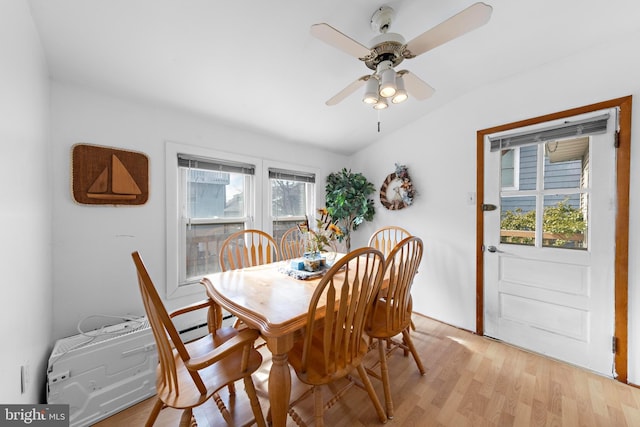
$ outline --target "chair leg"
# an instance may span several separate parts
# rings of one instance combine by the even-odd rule
[[[324,427],[324,420],[323,418],[324,406],[321,387],[315,386],[313,390],[314,404],[314,409],[315,427]]]
[[[147,427],[152,427],[155,422],[160,412],[164,405],[164,403],[160,400],[162,399],[157,398],[155,403],[145,425]]]
[[[423,365],[415,347],[410,336],[409,329],[402,330],[403,339],[408,347],[420,372],[421,375],[425,375],[426,371]]]
[[[258,427],[266,427],[265,421],[259,401],[257,396],[254,384],[251,376],[245,376],[244,379],[245,389],[250,401],[255,420]]]
[[[378,415],[379,419],[382,423],[387,423],[387,417],[385,412],[377,396],[369,378],[364,367],[361,363],[357,368],[359,375],[368,394],[375,408]]]
[[[195,427],[198,425],[193,417],[192,408],[186,408],[183,412],[179,423],[179,427]]]
[[[386,352],[382,343],[381,338],[379,341],[378,350],[380,362],[380,370],[383,387],[385,401],[386,407],[386,411],[388,419],[393,419],[394,413],[394,409],[391,394],[389,378],[388,366]]]
[[[218,393],[214,393],[212,397],[219,411],[224,419],[228,425],[233,425],[233,419],[231,415],[223,401]]]

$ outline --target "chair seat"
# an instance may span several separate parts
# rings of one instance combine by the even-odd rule
[[[322,349],[323,341],[322,339],[323,329],[318,329],[314,334],[310,352],[311,356],[307,357],[307,369],[303,372],[302,363],[303,341],[297,341],[288,354],[288,361],[294,369],[299,379],[303,382],[310,385],[321,385],[331,383],[337,379],[342,378],[358,366],[368,351],[366,340],[363,338],[361,344],[359,353],[351,360],[345,361],[342,355],[335,355],[329,368],[333,371],[331,375],[325,371],[324,362],[320,359],[323,353]]]
[[[169,406],[176,408],[188,408],[200,405],[218,391],[227,385],[243,378],[244,374],[242,368],[242,348],[238,348],[236,357],[226,357],[197,372],[207,387],[206,394],[199,394],[193,383],[187,368],[176,350],[173,351],[178,381],[179,394],[159,384],[157,389],[158,397]],[[240,333],[236,328],[226,327],[217,330],[215,338],[210,334],[185,345],[191,357],[196,358],[209,352]],[[259,368],[262,362],[262,356],[258,351],[252,348],[249,354],[249,359],[247,367],[247,372],[254,372]],[[158,379],[162,372],[158,372]],[[162,369],[158,365],[158,370]]]
[[[400,322],[388,322],[387,316],[388,312],[387,307],[388,301],[384,298],[380,298],[375,305],[375,309],[371,315],[370,321],[367,330],[367,334],[372,338],[379,338],[383,339],[392,337],[401,333],[411,325],[411,311],[409,310],[406,315],[404,320]],[[394,313],[388,313],[392,315]]]

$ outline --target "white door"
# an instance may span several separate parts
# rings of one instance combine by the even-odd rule
[[[614,328],[615,163],[614,135],[617,125],[616,109],[597,113],[609,113],[606,133],[490,151],[489,137],[485,143],[485,179],[484,183],[485,203],[495,205],[497,209],[484,212],[484,269],[485,273],[484,332],[488,336],[610,376],[615,376],[612,344]]]

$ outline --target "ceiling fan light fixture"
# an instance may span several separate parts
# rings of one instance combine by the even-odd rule
[[[396,71],[392,68],[388,68],[381,73],[380,91],[379,92],[381,97],[387,98],[391,97],[395,95],[397,89],[396,84]]]
[[[363,102],[367,104],[373,104],[377,103],[379,98],[378,93],[378,81],[375,77],[371,76],[367,81],[365,88],[365,94],[364,92]]]
[[[397,75],[396,78],[396,92],[394,96],[392,98],[392,103],[397,104],[398,104],[407,100],[408,98],[408,94],[405,88],[404,83],[403,77],[401,75]]]
[[[377,110],[380,110],[385,109],[388,107],[388,103],[386,99],[384,98],[380,98],[377,103],[373,105],[373,108]]]

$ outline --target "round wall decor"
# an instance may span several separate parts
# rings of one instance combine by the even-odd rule
[[[389,210],[399,210],[411,205],[415,194],[415,190],[410,179],[407,168],[406,166],[396,164],[396,171],[388,175],[384,181],[380,189],[380,200],[382,205]]]

